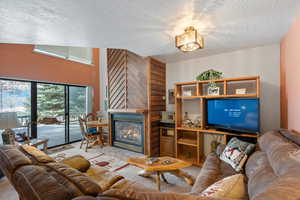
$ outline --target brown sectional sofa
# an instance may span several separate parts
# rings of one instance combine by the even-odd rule
[[[20,195],[21,199],[49,199],[53,200],[66,199],[86,200],[107,199],[170,200],[226,200],[220,199],[201,197],[200,193],[210,185],[223,178],[237,173],[231,167],[219,159],[218,155],[224,149],[224,145],[220,145],[216,154],[213,153],[208,156],[202,168],[190,193],[186,194],[159,192],[146,188],[142,185],[112,174],[100,168],[93,170],[89,163],[81,157],[77,156],[63,161],[65,164],[59,163],[52,161],[44,155],[37,156],[33,156],[23,149],[10,146],[4,146],[0,147],[0,165],[4,173],[12,183]],[[249,158],[245,166],[245,173],[247,177],[249,199],[254,200],[300,200],[300,136],[287,130],[267,132],[259,138],[257,149]]]

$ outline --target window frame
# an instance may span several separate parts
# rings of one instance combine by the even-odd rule
[[[74,56],[70,56],[69,51],[67,56],[57,54],[45,51],[38,49],[37,46],[44,46],[42,45],[34,45],[33,49],[33,53],[37,53],[41,54],[58,58],[70,61],[87,65],[91,66],[95,66],[94,61],[93,48],[91,48],[91,61],[87,61],[76,57]],[[68,46],[64,46],[68,48],[68,52],[70,47]]]

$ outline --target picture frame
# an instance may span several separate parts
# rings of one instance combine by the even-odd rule
[[[220,94],[220,87],[208,87],[208,95],[211,96],[216,96]]]
[[[174,89],[169,89],[168,92],[168,103],[171,104],[175,104],[175,93]]]
[[[246,88],[239,88],[235,90],[236,95],[237,94],[242,95],[246,94]]]

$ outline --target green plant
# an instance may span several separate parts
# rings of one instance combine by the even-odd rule
[[[209,82],[209,87],[216,87],[216,85],[214,81],[213,80],[222,79],[221,78],[223,77],[223,73],[221,72],[216,71],[212,69],[205,71],[196,77],[196,80],[201,81],[212,80],[210,83]]]

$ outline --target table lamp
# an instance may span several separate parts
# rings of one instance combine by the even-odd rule
[[[15,142],[15,132],[11,129],[21,127],[17,117],[17,113],[15,112],[1,112],[0,115],[0,129],[4,129],[4,131],[2,133],[3,144],[14,144]]]

